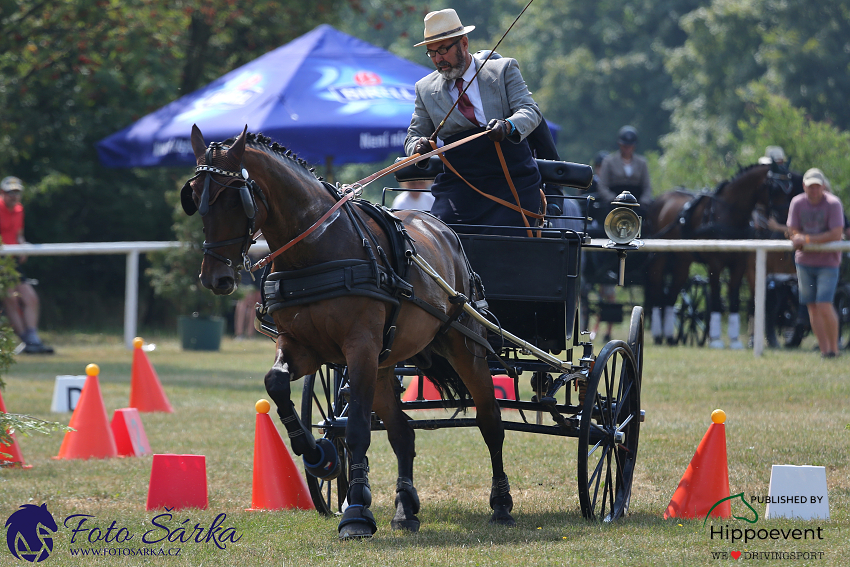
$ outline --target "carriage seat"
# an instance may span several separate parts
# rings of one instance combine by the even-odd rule
[[[537,165],[544,183],[585,189],[592,183],[593,171],[590,165],[561,161],[555,161],[536,159]],[[411,165],[399,170],[395,174],[397,181],[402,182],[412,181],[431,180],[443,171],[443,165],[438,156],[432,156],[428,162],[428,167],[423,169],[415,165]]]

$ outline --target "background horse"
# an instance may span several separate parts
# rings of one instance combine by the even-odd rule
[[[675,190],[662,195],[650,204],[644,219],[651,238],[686,239],[739,239],[752,237],[751,217],[758,204],[771,213],[784,208],[786,214],[791,195],[787,174],[774,164],[766,165],[759,164],[741,168],[733,178],[718,185],[713,193],[694,194],[683,190]],[[748,254],[733,252],[692,253],[687,251],[654,255],[647,270],[646,294],[645,303],[652,308],[651,331],[657,345],[666,336],[668,343],[674,344],[675,322],[674,302],[688,279],[691,265],[694,261],[705,264],[708,272],[710,285],[710,310],[709,333],[712,348],[721,348],[725,346],[720,336],[721,306],[720,277],[725,268],[729,270],[728,296],[729,302],[728,334],[731,348],[744,348],[739,338],[740,324],[740,286],[748,264]]]
[[[216,294],[231,294],[237,287],[236,276],[255,232],[261,228],[272,252],[295,240],[295,244],[274,259],[273,272],[264,285],[264,303],[278,302],[272,316],[278,332],[275,362],[265,378],[266,388],[289,435],[294,453],[303,456],[307,472],[328,480],[338,473],[338,455],[327,439],[316,440],[299,418],[290,399],[290,382],[317,371],[323,363],[347,365],[350,378],[349,415],[345,434],[350,456],[348,504],[339,525],[340,539],[370,537],[376,530],[368,478],[367,452],[370,444],[372,410],[383,420],[399,464],[394,529],[418,530],[419,499],[413,484],[414,432],[400,406],[395,368],[397,362],[417,356],[417,364],[451,394],[471,395],[476,409],[476,419],[490,453],[493,477],[490,499],[493,523],[513,525],[511,496],[502,456],[504,429],[483,345],[468,338],[486,336],[481,325],[465,320],[465,334],[450,324],[463,307],[451,301],[432,279],[414,267],[403,282],[398,274],[407,271],[406,259],[395,263],[391,236],[367,210],[371,205],[350,201],[334,211],[342,199],[334,187],[320,182],[300,161],[267,138],[242,133],[233,141],[207,146],[197,125],[192,129],[191,140],[198,166],[180,195],[186,213],[201,212],[206,239],[200,281]],[[481,296],[456,234],[436,218],[417,211],[397,212],[409,239],[401,244],[425,259],[455,289],[472,300]],[[310,275],[319,272],[328,288],[341,277],[342,287],[359,294],[358,281],[366,280],[361,294],[305,298],[301,303],[274,294],[285,287],[290,294],[309,293],[320,287]],[[326,221],[316,222],[331,211]]]

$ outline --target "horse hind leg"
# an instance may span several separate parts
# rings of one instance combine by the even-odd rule
[[[487,446],[490,455],[493,474],[489,501],[492,513],[489,523],[513,527],[517,523],[511,515],[513,504],[508,478],[504,470],[503,456],[504,434],[504,426],[502,422],[499,404],[496,400],[493,382],[482,347],[467,345],[461,333],[453,332],[449,353],[446,357],[463,381],[473,399],[476,409],[476,422]]]
[[[420,509],[420,502],[416,489],[413,484],[413,463],[415,456],[415,432],[408,422],[409,418],[401,409],[399,401],[400,384],[395,375],[393,367],[379,372],[374,405],[375,411],[383,421],[387,431],[388,439],[396,456],[398,465],[398,474],[395,503],[396,511],[391,523],[392,530],[404,530],[414,533],[419,530],[420,521],[417,515]]]

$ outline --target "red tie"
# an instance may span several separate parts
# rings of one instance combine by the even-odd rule
[[[459,95],[459,99],[457,107],[464,117],[465,117],[476,126],[480,126],[475,117],[474,108],[469,98],[465,92],[463,92],[463,78],[458,78],[455,83]]]

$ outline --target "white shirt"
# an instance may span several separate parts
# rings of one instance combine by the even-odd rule
[[[483,105],[477,80],[469,84],[476,72],[476,61],[473,57],[473,61],[462,76],[464,89],[468,86],[466,93],[474,109],[476,119],[480,126],[484,127],[488,124],[483,111]],[[459,92],[454,85],[456,80],[450,81],[450,90],[453,102],[456,102],[459,96]]]
[[[404,209],[414,209],[429,212],[435,200],[430,192],[412,192],[404,191],[394,198],[391,208],[399,210]]]

